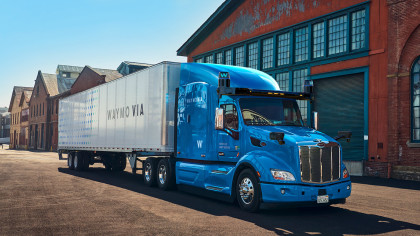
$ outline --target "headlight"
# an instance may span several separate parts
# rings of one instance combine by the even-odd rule
[[[349,177],[349,173],[347,169],[348,168],[344,168],[343,173],[343,177],[344,179]]]
[[[289,172],[276,169],[271,169],[271,173],[274,179],[278,180],[295,181],[295,177]]]

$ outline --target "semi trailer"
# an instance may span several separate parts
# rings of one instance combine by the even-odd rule
[[[343,154],[340,144],[337,140],[341,138],[350,139],[352,132],[338,132],[338,137],[332,138],[316,129],[318,115],[314,114],[314,125],[307,125],[303,122],[297,101],[302,100],[308,101],[312,99],[310,83],[300,92],[281,92],[276,81],[266,73],[249,68],[212,64],[163,62],[148,68],[62,99],[59,103],[59,154],[68,153],[67,163],[69,168],[81,171],[100,161],[109,171],[124,171],[128,160],[133,173],[141,168],[144,182],[148,186],[157,186],[163,190],[178,189],[230,201],[237,201],[240,207],[247,211],[257,211],[263,203],[287,204],[294,203],[319,205],[323,206],[343,202],[351,195],[351,183],[349,174],[342,160]]]

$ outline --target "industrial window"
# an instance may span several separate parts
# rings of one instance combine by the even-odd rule
[[[307,69],[303,69],[299,70],[293,71],[293,92],[303,92],[304,81],[307,79],[307,75],[308,71]],[[309,102],[300,100],[296,102],[298,103],[302,116],[302,118],[306,125],[307,119],[307,108],[308,103]]]
[[[263,45],[262,54],[263,52],[262,59],[262,69],[264,69],[271,68],[273,65],[273,38],[270,38],[263,40],[262,45]]]
[[[355,50],[366,47],[365,46],[365,10],[362,10],[352,13],[351,36],[351,50]]]
[[[322,22],[313,25],[313,54],[313,58],[317,58],[325,56],[324,55],[324,45],[325,41],[324,26],[324,22]]]
[[[290,56],[290,35],[289,33],[285,33],[278,36],[278,58],[277,65],[279,66],[289,64]]]
[[[283,72],[285,73],[280,73],[276,74],[276,80],[278,84],[281,91],[289,91],[289,72]]]
[[[203,58],[198,58],[200,59],[196,59],[195,62],[198,63],[203,63]]]
[[[244,47],[242,46],[240,47],[235,48],[235,66],[244,66]]]
[[[411,73],[411,82],[412,106],[411,115],[412,113],[412,141],[416,142],[420,142],[420,57],[419,57],[415,60]]]
[[[231,50],[227,50],[226,52],[225,50],[225,64],[228,65],[232,65],[232,52]]]
[[[346,51],[347,43],[347,15],[345,15],[329,20],[329,34],[328,51],[329,55],[331,55],[341,53]]]
[[[220,52],[216,54],[216,64],[223,64],[223,52]]]
[[[205,59],[205,63],[213,63],[213,55],[208,55],[210,56],[206,56]]]
[[[42,115],[44,115],[44,102],[42,105]]]
[[[256,69],[258,68],[258,43],[256,42],[248,45],[248,67]]]
[[[59,101],[56,101],[56,114],[58,114],[58,111]]]
[[[297,62],[304,61],[308,59],[308,27],[304,27],[295,31],[295,51],[294,49],[295,55],[295,60],[293,61]]]

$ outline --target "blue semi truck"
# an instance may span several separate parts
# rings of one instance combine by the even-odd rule
[[[277,83],[272,77],[260,71],[248,68],[212,64],[163,62],[152,67],[80,93],[60,100],[59,121],[59,153],[68,153],[68,165],[70,169],[85,170],[92,164],[100,162],[111,171],[125,170],[127,157],[134,174],[140,168],[146,185],[159,187],[164,190],[178,188],[187,191],[230,201],[237,201],[240,207],[247,211],[257,211],[263,203],[297,203],[318,205],[322,206],[344,202],[351,192],[351,184],[349,174],[342,160],[343,153],[338,138],[350,139],[352,132],[338,132],[338,136],[333,138],[305,125],[298,106],[297,100],[312,100],[309,84],[298,93],[280,91]],[[315,126],[318,118],[314,113]]]

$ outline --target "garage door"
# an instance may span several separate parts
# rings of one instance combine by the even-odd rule
[[[343,159],[358,161],[363,160],[364,154],[364,79],[363,74],[350,75],[314,80],[314,102],[313,111],[318,112],[319,120],[319,130],[332,137],[337,136],[337,131],[352,131],[353,135],[351,140],[348,144],[344,139],[340,140],[343,150]]]

